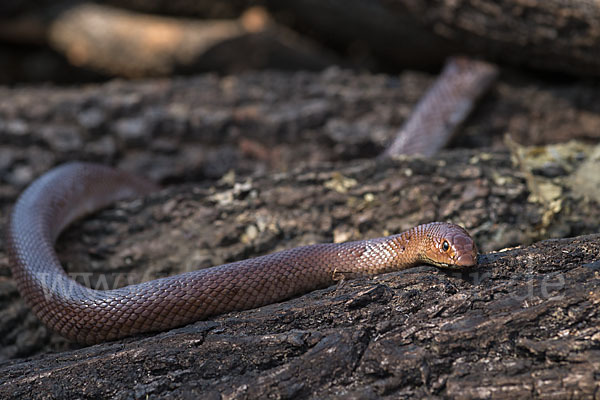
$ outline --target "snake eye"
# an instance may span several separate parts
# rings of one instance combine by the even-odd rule
[[[444,251],[448,251],[450,247],[449,242],[446,240],[445,239],[442,245],[442,250]]]

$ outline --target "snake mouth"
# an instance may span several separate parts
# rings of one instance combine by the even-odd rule
[[[469,267],[473,266],[477,264],[477,253],[473,252],[474,253],[468,253],[462,254],[457,258],[455,266],[459,267]]]
[[[424,263],[437,267],[447,269],[457,269],[464,268],[461,266],[457,266],[459,265],[446,263],[430,260],[428,260]]]
[[[434,266],[446,269],[455,270],[460,270],[469,268],[474,266],[477,264],[478,254],[463,254],[457,258],[451,263],[446,263],[432,260],[428,260],[427,263]]]

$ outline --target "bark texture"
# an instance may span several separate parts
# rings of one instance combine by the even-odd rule
[[[388,4],[398,8],[398,12],[403,13],[407,11],[437,34],[453,42],[458,43],[467,51],[477,54],[484,54],[491,59],[544,70],[565,72],[570,74],[598,76],[600,72],[600,4],[593,0],[530,0],[431,0],[427,1],[407,0],[383,0]]]
[[[436,70],[449,55],[465,53],[503,64],[572,75],[598,77],[600,73],[600,5],[595,0],[383,0],[317,1],[313,0],[265,1],[261,3],[276,21],[259,31],[248,29],[238,19],[254,2],[238,0],[224,2],[164,1],[100,1],[101,5],[91,5],[84,1],[42,2],[19,0],[0,5],[0,39],[14,45],[47,43],[74,64],[104,74],[123,76],[151,76],[211,70],[230,72],[250,68],[304,68],[319,69],[334,63],[387,71],[408,68]],[[11,47],[0,46],[3,62],[0,67],[6,76],[18,79],[58,79],[71,82],[65,72],[65,60],[46,50],[37,50],[36,56],[43,67],[34,68],[28,60],[26,47],[15,54]],[[80,71],[74,74],[82,79],[98,79],[97,75],[84,74]],[[337,58],[325,48],[337,50]],[[122,29],[123,22],[134,29]],[[10,82],[0,73],[0,80]],[[103,20],[100,25],[89,22]]]
[[[348,160],[353,157],[371,158],[394,133],[432,78],[410,72],[399,77],[364,75],[333,69],[320,74],[254,73],[233,77],[206,76],[169,81],[117,82],[80,89],[42,88],[1,89],[0,124],[3,140],[0,170],[0,225],[5,223],[10,206],[23,186],[54,164],[71,159],[104,161],[163,180],[167,189],[143,199],[120,203],[73,225],[56,245],[62,262],[71,274],[95,287],[113,287],[317,242],[342,241],[395,233],[422,222],[447,220],[463,224],[474,236],[483,255],[478,269],[459,274],[422,267],[369,279],[349,281],[284,302],[244,312],[231,313],[171,331],[87,347],[72,345],[44,328],[19,298],[9,273],[4,248],[0,246],[0,397],[55,398],[154,398],[172,396],[194,398],[340,398],[415,397],[504,398],[527,397],[586,398],[598,396],[600,368],[599,262],[599,235],[547,240],[599,232],[598,149],[578,142],[529,148],[518,145],[562,140],[566,127],[588,139],[597,133],[596,88],[583,82],[563,86],[531,81],[523,88],[523,76],[505,76],[462,130],[460,144],[497,146],[495,151],[468,149],[449,150],[432,159]],[[212,160],[205,149],[238,156],[218,173],[224,158]],[[300,165],[300,152],[314,157]],[[521,247],[495,253],[489,252],[513,246]],[[285,155],[277,165],[277,149]],[[509,131],[514,140],[502,138]]]

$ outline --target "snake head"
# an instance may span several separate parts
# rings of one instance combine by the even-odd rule
[[[466,230],[458,225],[447,223],[428,224],[426,244],[422,251],[422,257],[424,262],[440,267],[452,269],[460,269],[470,267],[477,264],[477,258],[478,250],[473,240]]]

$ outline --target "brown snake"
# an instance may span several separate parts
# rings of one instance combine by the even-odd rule
[[[390,144],[382,155],[384,157],[400,155],[413,155],[417,153],[427,157],[433,156],[451,140],[459,127],[476,105],[476,101],[488,90],[499,74],[498,68],[492,64],[486,62],[463,57],[450,57],[441,73],[416,106],[399,131],[394,141]]]
[[[10,217],[7,233],[8,251],[13,275],[20,293],[37,316],[51,329],[72,340],[90,344],[140,333],[165,330],[229,311],[249,309],[276,302],[334,284],[336,272],[352,277],[400,270],[424,263],[456,269],[472,266],[477,263],[477,248],[468,233],[457,225],[437,222],[418,226],[400,234],[386,237],[345,243],[316,244],[293,249],[111,290],[95,290],[81,285],[70,278],[60,265],[52,245],[64,227],[76,219],[121,199],[144,195],[157,189],[155,185],[143,179],[109,167],[86,163],[69,163],[53,169],[34,181],[20,196]]]

